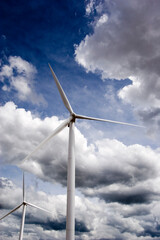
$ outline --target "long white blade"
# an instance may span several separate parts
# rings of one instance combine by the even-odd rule
[[[12,213],[21,207],[23,203],[21,204],[15,208],[11,210],[11,211],[2,217],[0,219],[1,220],[6,217],[10,214]]]
[[[91,120],[100,121],[112,123],[117,124],[127,125],[137,127],[144,127],[142,126],[129,123],[116,121],[104,119],[90,117],[81,115],[77,115],[76,113],[75,117],[78,119],[84,119]]]
[[[23,201],[24,203],[25,195],[25,188],[24,175],[24,171],[23,174]]]
[[[73,111],[68,99],[65,94],[63,89],[58,80],[51,66],[50,67],[50,63],[49,66],[52,73],[54,79],[60,94],[63,102],[65,106],[72,115]]]
[[[28,159],[30,157],[38,150],[43,146],[52,138],[67,126],[72,119],[73,118],[72,116],[67,119],[55,129],[51,135],[50,135],[39,144],[32,152],[25,157],[22,161],[24,161]]]
[[[43,208],[37,206],[28,202],[23,202],[26,204],[32,207],[39,209],[48,213],[52,213],[51,212]]]

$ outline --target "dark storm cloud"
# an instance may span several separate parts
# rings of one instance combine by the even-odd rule
[[[121,238],[113,238],[115,239],[111,238],[102,238],[98,240],[124,240]]]
[[[151,134],[158,130],[158,128],[160,125],[160,109],[158,108],[149,108],[151,109],[143,110],[138,110],[138,115],[140,116],[141,120],[145,122],[148,127],[149,125],[149,133]]]
[[[111,166],[109,167],[107,163],[107,165],[100,169],[93,169],[91,172],[89,168],[87,169],[81,169],[80,167],[76,169],[76,186],[78,187],[82,187],[95,188],[99,186],[103,186],[110,185],[114,183],[119,183],[128,185],[132,184],[135,184],[139,181],[143,181],[149,178],[154,178],[154,177],[156,173],[156,169],[152,166],[152,167],[147,164],[146,165],[141,163],[139,158],[137,163],[132,165],[132,163],[129,164],[129,171],[125,171],[123,167],[124,166],[120,166],[123,168],[117,168],[117,166]],[[120,158],[121,158],[119,155],[119,161],[121,161]],[[134,183],[133,182],[133,174],[134,176]],[[107,157],[106,159],[106,163],[108,161]]]
[[[140,204],[134,205],[134,207],[128,212],[124,212],[124,218],[133,217],[139,216],[138,217],[146,216],[150,214],[150,208],[149,208],[147,203],[145,204]]]
[[[157,222],[155,227],[154,225],[146,227],[143,233],[142,233],[138,236],[151,237],[154,239],[155,237],[156,239],[160,237],[160,224],[158,223]]]
[[[118,202],[122,204],[137,204],[148,203],[152,202],[153,198],[155,194],[151,191],[148,188],[148,191],[143,191],[143,189],[141,189],[141,191],[133,192],[131,188],[130,192],[126,193],[128,192],[107,193],[103,193],[98,195],[96,195],[100,198],[106,201],[107,202]]]
[[[66,229],[66,220],[64,219],[59,220],[59,221],[54,219],[52,220],[49,219],[45,220],[36,219],[32,214],[26,214],[26,224],[32,224],[41,226],[44,230],[50,230],[61,231]],[[84,222],[75,220],[75,230],[77,235],[81,233],[88,232],[90,231],[86,226]]]
[[[147,164],[146,165],[141,163],[139,158],[139,163],[138,161],[135,165],[129,164],[130,171],[124,171],[123,168],[117,168],[116,165],[108,168],[108,164],[98,169],[94,168],[94,166],[93,165],[91,170],[89,167],[86,169],[80,167],[82,166],[76,166],[76,187],[79,188],[93,188],[110,185],[114,183],[119,183],[128,185],[132,184],[135,184],[139,181],[143,181],[149,178],[154,178],[155,175],[157,175],[157,171],[154,167]],[[52,158],[46,158],[45,156],[45,159],[41,161],[41,169],[43,172],[44,176],[48,176],[56,180],[62,184],[64,186],[66,186],[67,182],[67,161],[64,162],[62,159],[53,160]],[[46,169],[46,161],[48,166]],[[134,183],[133,182],[133,174],[134,176]],[[58,155],[57,158],[59,158]],[[107,163],[107,158],[106,161]]]
[[[140,117],[144,120],[143,121],[149,122],[148,121],[152,120],[152,119],[160,116],[160,109],[156,108],[158,109],[150,109],[150,111],[144,111],[146,110],[139,112]]]
[[[81,221],[75,220],[75,230],[77,235],[81,234],[82,233],[88,232],[89,234],[90,231],[87,227],[85,223]]]
[[[12,213],[13,215],[14,216],[19,219],[23,218],[22,217],[22,210],[23,206],[21,206],[20,211],[16,211]]]
[[[65,230],[66,226],[66,222],[65,219],[59,220],[61,221],[53,220],[52,221],[48,219],[46,220],[41,219],[37,219],[36,217],[31,214],[26,214],[26,224],[31,224],[40,225],[43,229],[48,230],[54,230],[58,231],[61,230],[59,231]]]
[[[76,187],[84,187],[93,188],[95,187],[109,185],[113,183],[120,182],[122,183],[127,182],[129,183],[130,182],[132,177],[127,173],[128,172],[124,173],[119,170],[116,171],[116,169],[112,170],[109,170],[105,169],[101,171],[95,171],[97,170],[91,172],[89,169],[76,169]]]
[[[120,171],[122,170],[109,170],[105,169],[102,171],[90,171],[88,167],[88,169],[83,169],[76,167],[76,187],[79,188],[85,188],[87,187],[92,188],[100,186],[109,185],[116,182],[127,183],[128,181],[128,185],[132,180],[132,175],[131,177],[129,173],[124,173]],[[62,160],[58,162],[59,161],[52,161],[52,159],[45,158],[45,161],[42,162],[41,166],[41,170],[43,171],[44,176],[48,176],[53,179],[54,179],[59,182],[64,186],[68,185],[67,184],[67,162],[62,162]],[[45,162],[46,160],[48,166],[46,169],[46,163]],[[143,177],[142,175],[138,177]],[[57,164],[59,165],[57,168]],[[56,172],[55,170],[56,167]]]
[[[111,168],[107,165],[103,167],[103,171],[102,169],[98,170],[96,167],[92,166],[92,172],[89,167],[86,169],[80,167],[76,167],[76,187],[80,189],[85,196],[96,197],[102,199],[107,202],[118,202],[122,204],[141,204],[146,203],[148,204],[159,197],[159,190],[157,193],[145,185],[149,178],[151,182],[151,186],[153,186],[155,180],[154,179],[157,175],[157,171],[154,167],[144,163],[142,164],[140,158],[137,163],[129,165],[127,172],[117,168],[117,165]],[[49,176],[53,179],[58,180],[62,185],[66,186],[67,176],[67,164],[61,160],[57,162],[55,159],[50,166],[51,167],[46,168],[46,164],[43,165],[44,161],[42,161],[41,169],[44,175]],[[117,186],[117,191],[111,191],[113,190],[108,188],[113,185]],[[50,162],[46,158],[45,161]],[[59,163],[58,169],[56,165]]]
[[[153,202],[154,200],[157,201],[160,199],[160,192],[158,191],[154,188],[154,184],[157,184],[159,180],[154,179],[150,179],[147,183],[147,181],[138,182],[138,183],[133,185],[125,183],[126,184],[114,183],[114,184],[102,187],[100,186],[94,188],[82,189],[82,191],[86,196],[93,197],[97,197],[103,200],[107,203],[116,202],[122,204],[128,205],[137,204],[149,204]],[[149,213],[147,211],[146,213],[146,208],[144,208],[140,210],[141,211],[135,209],[135,212],[133,211],[128,214],[134,215],[132,216],[137,215],[137,211],[139,215],[145,215]]]
[[[9,208],[8,204],[2,203],[4,204],[0,204],[0,209],[9,209]]]
[[[77,156],[76,163],[76,187],[81,189],[86,188],[97,188],[114,184],[119,183],[128,186],[135,186],[139,182],[143,182],[149,179],[155,179],[158,175],[157,168],[158,160],[157,156],[149,149],[136,145],[126,147],[119,142],[115,141],[104,140],[101,143],[97,143],[97,147],[98,151],[91,151],[90,153],[94,154],[98,160],[95,162],[89,160],[90,156],[85,155],[85,151],[82,155],[77,154],[79,158]],[[52,154],[47,149],[47,156],[49,152],[50,157],[45,157],[41,159],[41,169],[43,172],[44,176],[52,176],[52,179],[57,179],[62,185],[66,186],[67,172],[67,161],[61,158],[59,153],[54,160],[51,158]],[[67,159],[67,149],[66,151],[65,158]],[[105,155],[100,153],[102,152],[106,151]],[[50,167],[46,168],[46,162]],[[79,149],[80,151],[81,146],[79,144]],[[86,157],[88,159],[86,162]],[[109,152],[110,158],[108,155]]]
[[[50,178],[51,175],[51,178],[56,180],[62,184],[64,186],[68,185],[67,184],[67,161],[64,161],[64,159],[59,159],[58,155],[57,158],[58,159],[46,158],[45,156],[45,162],[43,159],[41,163],[41,168],[43,172],[44,176],[48,176]],[[46,166],[46,161],[47,163],[47,169]],[[58,163],[59,161],[59,165]],[[58,168],[57,166],[58,164]],[[66,157],[67,159],[67,156]]]
[[[8,212],[11,210],[13,210],[11,209],[15,207],[14,206],[10,206],[12,205],[8,202],[4,202],[0,203],[0,209],[4,209],[9,211]],[[13,212],[13,214],[14,214],[14,213]]]

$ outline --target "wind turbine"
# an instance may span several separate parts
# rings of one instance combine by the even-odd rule
[[[2,217],[0,219],[1,220],[17,210],[22,206],[23,206],[22,214],[21,225],[20,229],[19,240],[22,240],[23,238],[23,233],[24,227],[25,217],[26,209],[27,205],[41,210],[46,212],[50,213],[50,212],[42,208],[30,203],[26,201],[25,200],[25,189],[24,176],[24,172],[23,174],[23,199],[22,203],[15,208],[13,209],[8,213]]]
[[[60,94],[62,100],[65,106],[69,112],[71,116],[67,119],[54,130],[53,133],[44,140],[28,155],[27,155],[23,161],[27,160],[30,157],[40,148],[45,144],[52,138],[61,131],[68,125],[69,129],[69,134],[68,155],[68,162],[67,181],[67,206],[66,227],[66,240],[74,240],[75,230],[75,135],[74,124],[76,119],[80,119],[91,120],[106,122],[117,124],[127,125],[137,127],[141,127],[138,125],[128,123],[115,121],[111,120],[96,118],[80,115],[75,113],[72,108],[67,97],[54,72],[52,68],[49,63],[49,65],[50,69],[57,87]]]

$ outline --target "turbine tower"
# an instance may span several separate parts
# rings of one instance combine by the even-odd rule
[[[23,235],[24,227],[25,217],[26,209],[27,205],[35,208],[39,209],[48,213],[50,213],[50,212],[42,208],[37,206],[25,201],[25,189],[24,176],[24,172],[23,174],[23,199],[22,203],[8,213],[2,217],[0,219],[1,220],[17,210],[22,206],[23,206],[22,215],[21,224],[20,229],[19,240],[22,240],[23,239]]]
[[[80,115],[75,113],[72,108],[67,97],[54,72],[52,68],[49,63],[49,65],[50,69],[55,82],[59,92],[62,100],[66,108],[69,112],[70,113],[70,117],[64,121],[61,125],[54,130],[53,133],[44,140],[28,155],[27,155],[23,161],[27,160],[30,157],[40,148],[45,144],[52,138],[61,131],[68,125],[69,127],[69,134],[68,155],[68,161],[67,180],[67,206],[66,227],[66,240],[74,240],[75,236],[75,132],[74,127],[76,119],[80,119],[91,120],[106,122],[117,124],[127,125],[137,127],[141,127],[141,126],[133,124],[105,119],[96,118]]]

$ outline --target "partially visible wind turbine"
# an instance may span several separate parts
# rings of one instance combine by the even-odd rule
[[[50,136],[49,136],[43,141],[28,155],[27,155],[23,161],[27,160],[30,157],[40,148],[45,144],[52,138],[61,131],[68,125],[69,127],[69,134],[68,155],[68,163],[67,182],[67,207],[66,228],[66,240],[74,240],[75,230],[75,137],[74,124],[76,119],[82,119],[99,121],[112,123],[117,124],[127,125],[137,127],[141,127],[141,126],[133,124],[122,122],[104,119],[95,118],[76,114],[73,110],[66,96],[64,91],[57,78],[53,70],[49,64],[50,69],[56,84],[62,100],[65,106],[69,112],[70,113],[70,117],[63,122],[60,126],[56,128]]]
[[[50,213],[50,212],[42,208],[37,206],[25,201],[25,189],[24,176],[24,172],[23,175],[23,202],[15,208],[13,209],[8,213],[2,217],[0,219],[1,220],[6,217],[10,214],[14,212],[20,208],[22,205],[23,207],[22,214],[21,225],[20,229],[19,240],[22,240],[23,239],[23,235],[24,225],[25,219],[26,207],[27,205],[41,210],[46,212]]]

